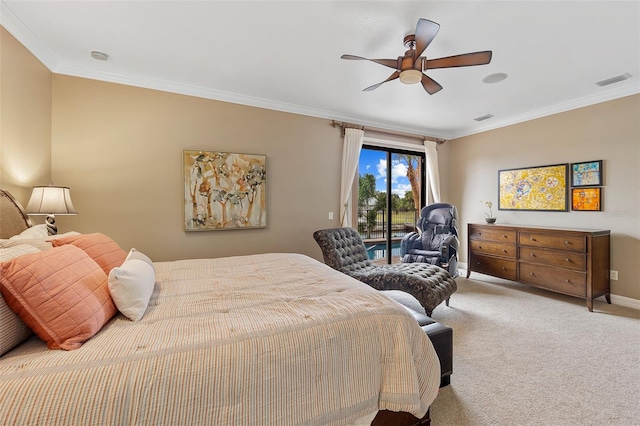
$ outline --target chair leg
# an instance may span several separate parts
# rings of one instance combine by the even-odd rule
[[[449,306],[450,301],[450,297],[448,298],[447,298],[445,302],[447,307],[448,306]]]

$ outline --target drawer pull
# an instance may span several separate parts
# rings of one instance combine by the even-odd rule
[[[508,236],[507,235],[503,235],[504,238],[508,238]]]
[[[502,269],[502,270],[506,271],[507,269],[507,268],[503,266]]]
[[[505,253],[507,253],[509,252],[505,249],[503,249],[504,254]]]
[[[532,257],[536,257],[537,256],[533,253],[530,253],[531,258]]]
[[[530,272],[530,273],[531,276],[535,276],[535,273],[534,272]]]
[[[536,241],[536,240],[532,235],[530,238],[531,241]]]
[[[572,244],[568,241],[564,241],[564,244],[566,245],[570,245]]]
[[[478,246],[478,249],[482,249],[482,246]]]
[[[567,262],[571,262],[571,259],[567,258],[564,260]]]

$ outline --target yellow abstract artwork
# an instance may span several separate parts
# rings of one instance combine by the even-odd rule
[[[499,170],[499,210],[531,210],[554,211],[567,211],[568,207],[567,198],[567,180],[568,164],[563,164],[556,165],[504,170]]]

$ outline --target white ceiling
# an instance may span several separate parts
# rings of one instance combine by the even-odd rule
[[[156,89],[383,128],[450,139],[640,92],[640,1],[200,1],[61,1],[1,0],[0,23],[53,72]],[[494,51],[490,65],[432,70],[427,73],[445,88],[430,97],[420,85],[405,85],[395,79],[368,93],[361,89],[386,79],[394,70],[368,61],[350,61],[339,59],[343,53],[372,58],[394,58],[404,54],[403,36],[414,33],[419,17],[440,23],[440,30],[424,55],[434,58],[482,50]],[[632,78],[606,87],[598,87],[595,82],[628,73]],[[494,73],[506,73],[510,76],[500,83],[484,84],[483,78]],[[108,62],[91,59],[92,49],[109,54]],[[472,119],[489,113],[495,117],[479,123]]]

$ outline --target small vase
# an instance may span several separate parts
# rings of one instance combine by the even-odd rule
[[[486,222],[490,224],[491,224],[495,223],[497,218],[495,217],[489,217],[485,218]]]

